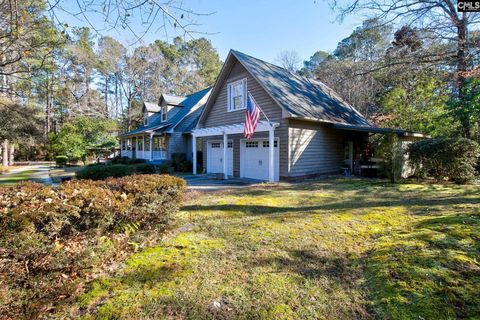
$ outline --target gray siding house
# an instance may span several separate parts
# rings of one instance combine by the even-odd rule
[[[160,97],[158,103],[144,102],[143,109],[144,121],[143,125],[133,130],[120,135],[121,151],[121,156],[130,158],[143,159],[152,162],[161,162],[171,158],[172,153],[185,153],[190,161],[192,156],[191,148],[192,144],[190,131],[195,127],[212,88],[207,88],[185,97],[181,97],[164,94]]]
[[[378,128],[369,123],[366,118],[322,82],[294,74],[282,68],[237,51],[231,50],[226,60],[198,120],[196,127],[192,132],[192,157],[194,164],[194,174],[197,167],[197,150],[202,150],[204,172],[222,174],[226,179],[230,176],[250,178],[271,181],[288,180],[340,172],[346,168],[356,173],[359,158],[367,143],[369,134],[376,133],[394,132],[401,137],[409,138],[413,135],[401,130]],[[251,95],[262,110],[261,118],[253,138],[249,141],[244,138],[243,133],[247,93]]]

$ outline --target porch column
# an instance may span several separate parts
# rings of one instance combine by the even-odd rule
[[[193,170],[193,174],[196,175],[197,173],[197,149],[196,138],[195,134],[192,133],[192,153]]]
[[[153,140],[154,134],[152,133],[154,132],[150,133],[150,138],[149,142],[150,146],[149,148],[150,152],[149,159],[150,157],[150,161],[153,161]]]
[[[271,126],[269,130],[269,182],[275,182],[274,163],[275,165],[274,158],[275,153],[274,150],[274,133],[275,127]]]
[[[225,131],[223,133],[223,167],[224,179],[227,180],[228,178],[227,159],[228,141],[228,137]]]
[[[143,133],[142,138],[142,158],[145,159],[145,136]]]
[[[129,158],[132,158],[132,139],[130,136],[127,140],[127,153]]]

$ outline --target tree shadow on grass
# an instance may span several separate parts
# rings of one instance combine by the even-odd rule
[[[480,298],[477,291],[480,286],[480,266],[476,260],[480,253],[480,218],[478,214],[468,213],[452,213],[441,217],[428,217],[415,224],[410,231],[391,235],[387,237],[380,238],[368,256],[366,269],[374,303],[383,315],[396,319],[402,318],[449,319],[480,319]]]
[[[182,210],[191,212],[198,211],[214,210],[221,211],[237,211],[249,215],[263,215],[302,212],[359,209],[381,207],[396,207],[400,206],[411,207],[426,207],[431,208],[436,206],[455,205],[473,205],[480,204],[480,197],[475,198],[463,197],[456,197],[434,198],[428,199],[415,197],[411,198],[383,201],[366,201],[362,199],[358,199],[351,201],[345,201],[321,204],[317,205],[297,206],[285,206],[287,207],[276,206],[237,204],[203,205],[191,205],[183,206]],[[417,210],[420,212],[423,210]]]

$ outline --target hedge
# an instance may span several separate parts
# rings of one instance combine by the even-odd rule
[[[68,161],[68,157],[66,156],[56,156],[55,159],[56,165],[59,166],[64,166],[66,165]]]
[[[155,167],[149,164],[136,164],[132,165],[116,164],[112,165],[98,164],[92,164],[77,172],[75,176],[79,179],[102,180],[111,177],[122,177],[132,175],[137,173],[142,174],[151,174],[156,172]]]
[[[464,138],[439,138],[435,139],[429,139],[416,142],[409,145],[408,149],[409,159],[415,170],[415,174],[420,177],[432,177],[438,180],[444,180],[448,179],[457,183],[465,183],[472,180],[475,176],[476,172],[476,167],[480,153],[480,147],[478,143],[472,140]]]
[[[121,177],[134,174],[137,172],[135,167],[130,165],[117,164],[111,165],[104,165],[101,164],[97,165],[88,166],[81,170],[76,173],[76,178],[80,179],[103,180],[109,177]]]
[[[133,236],[136,242],[141,241],[139,235],[145,230],[151,229],[156,234],[165,229],[172,214],[178,210],[185,187],[185,180],[163,175],[136,175],[123,178],[111,178],[104,181],[80,180],[67,182],[56,188],[30,182],[0,189],[0,261],[0,278],[2,285],[0,292],[0,314],[6,318],[41,318],[50,312],[60,312],[64,306],[73,301],[83,293],[84,284],[117,263],[133,250],[130,244]],[[131,234],[131,229],[138,230],[135,234]],[[135,228],[125,228],[131,225]]]

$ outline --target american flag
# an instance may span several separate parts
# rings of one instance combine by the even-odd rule
[[[253,98],[249,92],[247,95],[247,102],[245,118],[244,131],[244,136],[249,140],[253,135],[255,131],[260,118],[260,108],[255,102]]]

